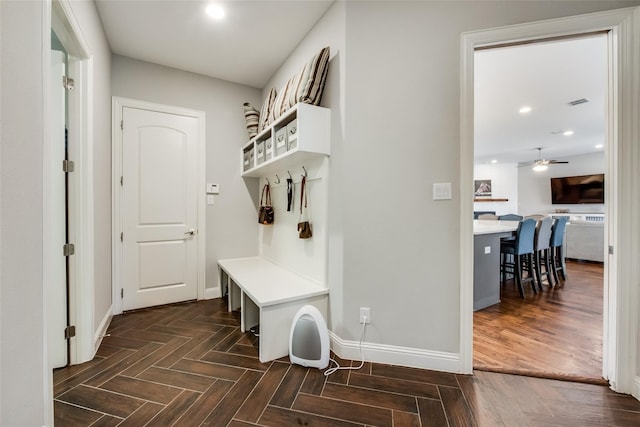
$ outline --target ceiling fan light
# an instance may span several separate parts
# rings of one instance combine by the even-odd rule
[[[547,170],[548,166],[544,164],[538,163],[533,166],[533,170],[537,172],[539,172]]]

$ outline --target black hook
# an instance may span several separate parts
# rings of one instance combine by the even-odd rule
[[[278,175],[276,174],[275,174],[277,181],[275,181],[275,184],[280,184],[280,179]]]
[[[288,175],[289,175],[289,179],[292,179],[292,175],[291,175],[290,171],[287,171]]]
[[[304,175],[302,175],[306,178],[307,176],[307,172],[304,166],[302,166],[303,172],[304,170]]]

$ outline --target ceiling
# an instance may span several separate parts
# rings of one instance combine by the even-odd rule
[[[225,9],[226,17],[218,22],[207,15],[204,8],[212,1],[196,0],[97,0],[96,4],[109,43],[113,53],[258,88],[262,88],[298,44],[332,4],[334,0],[300,0],[277,1],[269,0],[215,1]]]
[[[561,159],[573,155],[604,151],[594,146],[605,143],[605,133],[607,74],[607,63],[606,36],[602,34],[596,36],[483,50],[477,51],[475,55],[474,83],[475,89],[475,163],[487,163],[494,159],[501,163],[533,161],[538,158],[538,148],[542,148],[542,157],[548,159]],[[585,98],[589,101],[572,107],[569,102]],[[531,112],[524,114],[518,113],[522,106],[531,106]],[[568,130],[574,131],[573,135],[566,136],[562,133]]]
[[[606,36],[601,35],[582,38],[489,49],[477,51],[475,61],[475,163],[487,163],[494,159],[501,163],[533,161],[538,158],[537,148],[542,148],[542,158],[555,159],[602,150],[593,147],[605,141],[606,55]],[[254,0],[218,1],[226,10],[226,18],[217,22],[203,12],[209,2],[202,0],[97,0],[96,4],[113,53],[258,88],[263,87],[298,44],[335,0]],[[573,107],[568,102],[583,98],[590,101]],[[517,111],[527,104],[532,110],[527,115]],[[564,130],[574,130],[573,136],[563,136]]]

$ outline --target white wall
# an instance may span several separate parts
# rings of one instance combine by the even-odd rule
[[[474,211],[495,211],[497,215],[512,214],[518,214],[518,171],[517,164],[477,164],[474,168],[474,180],[492,180],[492,194],[490,198],[507,198],[508,202],[474,202]]]
[[[112,95],[204,111],[206,115],[206,181],[220,185],[220,194],[215,197],[215,204],[206,207],[206,236],[207,288],[218,287],[217,266],[218,259],[258,255],[257,235],[258,228],[257,213],[258,182],[256,178],[241,179],[241,147],[248,139],[244,118],[243,103],[250,102],[254,105],[260,105],[260,92],[256,89],[200,75],[136,60],[126,57],[114,55],[112,59]]]
[[[44,131],[43,57],[42,46],[49,34],[43,32],[44,5],[40,2],[1,1],[0,6],[0,78],[0,169],[1,173],[0,188],[1,201],[0,212],[0,343],[0,426],[36,426],[45,424],[45,403],[48,378],[43,368],[47,363],[45,347],[43,271],[42,266],[43,179],[42,170]]]
[[[583,212],[593,212],[604,213],[604,204],[557,205],[551,204],[550,178],[604,173],[605,169],[605,157],[603,152],[594,153],[560,159],[569,161],[569,164],[550,165],[546,171],[536,172],[529,168],[519,168],[518,191],[521,196],[518,210],[524,215],[554,212],[555,209],[568,209],[572,212],[578,213]]]

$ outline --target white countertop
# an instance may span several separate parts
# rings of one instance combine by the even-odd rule
[[[474,235],[482,234],[486,234],[507,232],[511,232],[516,231],[518,227],[519,221],[511,221],[489,220],[474,220]]]

